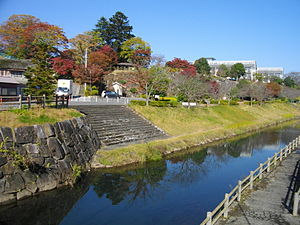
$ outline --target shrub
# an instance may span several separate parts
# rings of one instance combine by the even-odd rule
[[[89,87],[91,86],[87,86],[87,88],[84,93],[85,96],[90,96],[97,95],[98,94],[98,90],[96,86],[92,86],[92,88]]]
[[[231,105],[239,105],[238,101],[234,100],[232,100],[228,103]]]
[[[134,94],[137,93],[137,89],[136,88],[132,88],[131,87],[130,92]]]
[[[178,102],[174,101],[150,101],[149,105],[151,106],[158,107],[176,107],[178,106]]]
[[[210,104],[219,104],[219,100],[213,99],[211,99]],[[205,102],[204,101],[204,103],[205,103]]]
[[[177,101],[177,98],[175,97],[160,97],[159,100],[162,101]]]
[[[146,101],[140,100],[132,100],[131,99],[130,104],[135,105],[146,106]]]
[[[220,100],[220,105],[228,105],[228,100]]]
[[[259,103],[258,101],[252,101],[252,105],[256,104],[260,104]],[[251,105],[251,102],[249,101],[245,101],[244,104]]]

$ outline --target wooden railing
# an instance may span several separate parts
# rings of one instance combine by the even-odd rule
[[[51,106],[57,108],[61,107],[63,108],[68,107],[69,103],[69,96],[51,96],[51,98],[47,98],[45,95],[41,96],[35,96],[27,95],[29,96],[24,96],[18,95],[20,96],[0,96],[0,110],[8,110],[12,108],[20,108],[18,109],[26,108],[30,108],[34,105],[39,105],[44,108],[47,106]]]
[[[251,191],[253,189],[254,181],[258,179],[262,179],[264,173],[269,173],[273,169],[277,167],[281,161],[289,155],[294,150],[295,150],[298,145],[300,145],[300,136],[299,136],[285,147],[280,150],[279,152],[275,153],[273,157],[269,158],[265,162],[260,164],[258,168],[253,171],[251,171],[249,175],[242,180],[238,181],[238,184],[234,187],[230,193],[226,193],[223,201],[211,212],[207,212],[207,216],[205,220],[200,225],[212,225],[216,223],[221,216],[227,219],[230,206],[232,205],[234,201],[240,201],[243,193],[248,187]],[[294,204],[293,211],[298,210],[298,205],[300,197],[300,189],[294,196]]]

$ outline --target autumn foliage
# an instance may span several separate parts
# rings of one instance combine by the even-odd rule
[[[175,58],[171,61],[168,61],[165,65],[173,69],[173,71],[180,71],[182,75],[191,76],[195,76],[197,71],[196,72],[196,67],[190,63],[186,60],[183,60],[179,58]]]
[[[42,22],[37,18],[33,16],[27,15],[12,15],[4,24],[0,26],[0,33],[1,47],[6,54],[19,58],[28,59],[32,58],[35,53],[38,42],[42,42],[52,47],[51,48],[52,53],[57,53],[58,49],[66,47],[67,41],[68,41],[64,34],[63,30],[57,26]]]

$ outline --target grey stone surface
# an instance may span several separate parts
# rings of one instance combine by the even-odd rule
[[[8,142],[13,142],[14,140],[14,138],[13,133],[11,128],[5,127],[1,127],[0,129],[2,140],[0,141],[5,140]]]
[[[50,152],[52,152],[54,160],[55,159],[59,159],[57,160],[64,158],[64,154],[65,155],[63,150],[57,139],[53,137],[51,137],[47,140],[48,142],[48,144]]]
[[[5,192],[6,193],[14,193],[19,191],[25,188],[24,180],[23,179],[20,174],[17,173],[17,174],[10,175],[6,177]]]
[[[0,167],[6,164],[7,163],[7,159],[4,157],[0,157]]]
[[[16,142],[18,144],[35,143],[37,142],[37,130],[33,127],[35,126],[27,126],[23,127],[15,128],[15,132]]]
[[[36,128],[37,136],[38,138],[43,139],[47,137],[45,133],[43,128],[41,127],[43,126],[38,125],[34,125],[35,130]]]
[[[28,197],[33,194],[32,193],[32,192],[29,191],[25,189],[24,190],[17,192],[17,197],[16,195],[17,199],[17,200],[24,199],[22,198]]]
[[[17,199],[21,199],[36,193],[53,189],[66,183],[72,175],[71,165],[77,164],[86,169],[90,168],[90,161],[91,157],[97,150],[99,146],[97,137],[95,131],[91,130],[87,122],[84,118],[77,118],[70,121],[64,121],[51,125],[47,124],[39,126],[30,126],[17,128],[13,130],[9,128],[0,127],[0,139],[7,136],[9,141],[9,146],[19,154],[23,156],[21,159],[27,166],[20,167],[12,158],[7,159],[4,154],[0,154],[0,204],[8,203]]]
[[[40,191],[44,191],[51,190],[57,187],[57,182],[56,180],[52,175],[48,174],[40,174],[38,178],[37,179],[37,186],[39,190]]]
[[[245,200],[237,204],[229,213],[230,217],[226,220],[221,220],[216,224],[223,225],[227,224],[234,225],[271,225],[275,224],[282,225],[293,225],[300,224],[300,217],[293,217],[288,208],[291,196],[290,196],[292,188],[290,186],[292,176],[296,165],[300,158],[300,153],[294,152],[288,158],[287,157],[277,169],[273,171],[259,183],[257,187],[255,187],[255,191],[251,192],[245,199]]]
[[[24,145],[25,148],[27,153],[30,154],[39,154],[40,150],[39,151],[39,146],[36,144],[32,144],[31,143]]]

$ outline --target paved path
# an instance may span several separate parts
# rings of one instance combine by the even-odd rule
[[[218,222],[217,224],[223,225],[227,224],[234,225],[271,225],[275,224],[286,225],[300,225],[300,217],[293,217],[287,208],[289,207],[290,201],[293,195],[293,191],[295,183],[299,188],[300,178],[300,150],[293,152],[288,158],[287,157],[277,169],[272,172],[260,182],[253,192],[250,193],[244,200],[237,204],[235,208],[229,213],[230,217],[225,221]]]

